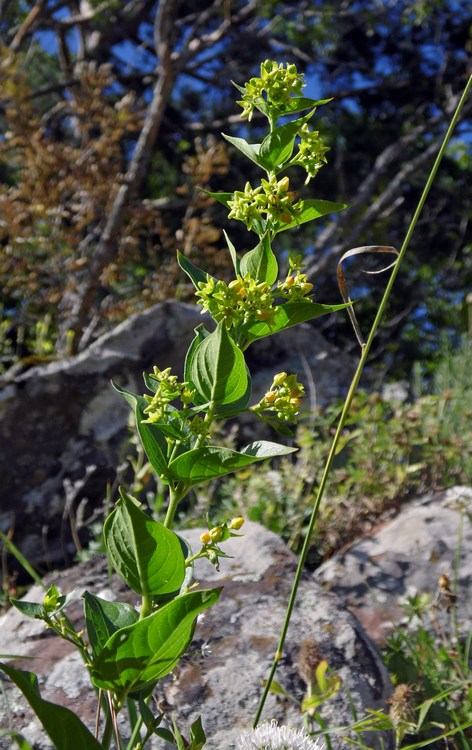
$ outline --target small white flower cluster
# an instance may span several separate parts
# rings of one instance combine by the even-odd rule
[[[297,730],[283,725],[280,727],[274,719],[270,722],[265,722],[254,729],[244,730],[240,732],[236,745],[237,750],[324,750],[324,746],[318,739],[314,741],[301,730]]]

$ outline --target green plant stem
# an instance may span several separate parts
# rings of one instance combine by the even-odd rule
[[[127,745],[127,750],[134,750],[136,743],[140,736],[140,730],[143,724],[143,720],[142,717],[137,715],[136,706],[135,702],[132,699],[128,698],[127,701],[128,712],[130,720],[130,724],[132,728],[132,733],[129,741]]]
[[[171,528],[178,505],[180,501],[185,495],[187,493],[187,489],[182,487],[182,483],[178,482],[175,487],[170,486],[169,495],[169,502],[164,524],[165,528]]]
[[[110,746],[111,741],[113,733],[113,721],[110,708],[108,705],[108,710],[106,716],[106,721],[104,730],[101,741],[101,744],[104,750],[108,750]]]
[[[408,229],[396,262],[389,279],[366,342],[362,348],[361,357],[347,394],[330,450],[325,465],[301,552],[291,591],[284,621],[273,663],[255,716],[254,727],[258,724],[285,645],[286,638],[294,607],[303,570],[309,549],[311,537],[318,514],[320,505],[340,437],[363,371],[373,341],[383,316],[397,275],[405,255],[418,220],[421,213],[447,146],[457,123],[460,113],[472,86],[472,75],[468,80],[450,123]]]

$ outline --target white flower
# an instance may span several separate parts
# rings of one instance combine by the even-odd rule
[[[294,729],[283,725],[280,727],[274,719],[270,722],[265,722],[254,729],[241,731],[236,744],[237,750],[323,750],[324,746],[319,740],[314,741],[307,735],[303,731]]]

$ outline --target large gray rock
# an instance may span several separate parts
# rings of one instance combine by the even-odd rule
[[[154,364],[181,373],[186,352],[194,334],[193,329],[202,322],[211,323],[197,306],[170,301],[135,315],[95,342],[86,350],[71,359],[33,368],[2,383],[0,394],[0,432],[2,436],[2,449],[0,453],[0,527],[5,533],[13,529],[15,542],[30,562],[50,569],[59,564],[70,564],[75,552],[71,531],[80,527],[80,517],[87,519],[104,500],[107,484],[113,481],[123,442],[127,435],[128,405],[111,387],[110,380],[139,393],[144,391],[142,371],[151,371]],[[312,326],[305,324],[253,345],[247,354],[254,377],[254,397],[256,402],[271,384],[273,374],[278,371],[297,372],[306,383],[311,402],[324,403],[341,394],[353,365],[341,352],[335,351]],[[259,424],[253,421],[243,427],[251,441]]]
[[[227,541],[223,549],[234,558],[222,559],[219,573],[205,560],[197,562],[195,574],[203,588],[223,584],[223,592],[217,604],[208,611],[198,627],[192,647],[172,676],[161,683],[158,698],[173,706],[182,731],[200,714],[209,739],[206,750],[223,750],[230,747],[238,729],[251,726],[261,694],[263,680],[267,675],[276,648],[296,564],[295,558],[277,536],[253,522],[243,526],[244,536]],[[352,701],[360,717],[367,708],[383,709],[391,691],[389,678],[376,650],[355,618],[335,595],[323,591],[308,574],[302,580],[284,654],[277,673],[277,680],[300,702],[306,689],[301,652],[311,651],[312,659],[324,658],[343,681],[342,689],[323,707],[322,714],[329,727],[338,727],[352,723]],[[34,662],[17,660],[17,666],[38,671],[43,697],[75,709],[92,728],[94,721],[94,696],[88,688],[83,664],[64,642],[46,632],[41,623],[23,619],[15,609],[0,618],[1,651],[38,657]],[[93,561],[57,575],[56,580],[63,591],[86,588],[102,595],[112,596],[103,561]],[[49,750],[50,745],[16,691],[10,687],[7,692],[14,726],[41,750]],[[282,723],[301,726],[300,708],[287,700],[270,695],[262,718],[276,718]],[[193,530],[183,534],[196,549],[201,531]],[[68,613],[75,622],[80,623],[80,605],[77,601]],[[36,588],[26,598],[41,600],[42,592]],[[379,737],[369,735],[369,747],[379,747]],[[336,738],[336,748],[351,747],[345,739]],[[6,724],[8,714],[0,709],[0,724]],[[384,737],[385,748],[390,747],[390,737]],[[0,741],[0,750],[11,747]]]
[[[442,596],[438,581],[443,574],[447,575],[453,585],[457,573],[457,601],[460,629],[465,635],[472,628],[472,601],[470,595],[472,581],[472,488],[456,487],[446,491],[427,495],[404,506],[395,518],[385,522],[367,537],[357,542],[346,550],[334,556],[316,571],[315,577],[326,589],[336,593],[361,622],[371,638],[380,645],[393,627],[403,620],[404,614],[401,604],[407,596],[416,593],[429,593],[433,599]]]

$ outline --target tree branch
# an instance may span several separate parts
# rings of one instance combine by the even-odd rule
[[[157,138],[167,102],[174,82],[174,72],[172,60],[173,28],[173,21],[177,3],[173,0],[161,0],[155,20],[155,42],[160,64],[158,74],[151,101],[146,114],[143,126],[127,171],[118,190],[85,277],[72,293],[73,300],[64,298],[64,308],[70,310],[62,327],[58,344],[59,352],[65,351],[68,338],[70,341],[70,330],[74,335],[74,350],[78,347],[87,316],[92,305],[95,289],[105,268],[113,259],[118,249],[118,241],[125,217],[126,209],[138,188],[148,165],[154,144]],[[93,234],[84,240],[85,244],[93,243]]]
[[[341,215],[339,221],[331,223],[319,236],[314,245],[314,258],[307,261],[307,275],[314,276],[323,274],[336,258],[357,243],[359,237],[375,220],[401,193],[401,186],[412,174],[423,166],[437,150],[437,141],[433,141],[428,148],[415,158],[407,161],[354,225],[351,231],[344,234],[340,240],[335,241],[344,228],[353,221],[353,213],[358,213],[360,209],[371,201],[381,178],[392,164],[404,162],[406,148],[425,133],[434,133],[440,123],[446,120],[451,107],[450,101],[442,114],[434,117],[412,129],[397,141],[384,149],[375,160],[372,170],[359,186],[355,193],[355,206]]]

